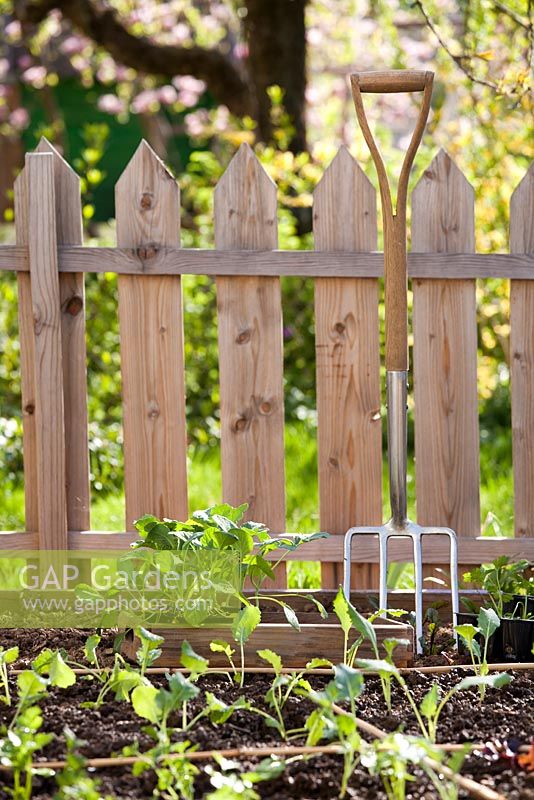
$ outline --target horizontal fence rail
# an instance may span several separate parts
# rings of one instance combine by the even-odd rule
[[[250,503],[249,515],[281,533],[286,529],[281,277],[295,276],[315,278],[319,502],[319,528],[333,535],[304,546],[287,558],[322,561],[322,588],[335,588],[341,581],[342,535],[350,526],[382,523],[382,456],[378,282],[383,273],[383,254],[377,251],[376,191],[346,149],[342,147],[316,188],[313,203],[314,251],[278,251],[276,188],[248,146],[242,145],[215,190],[215,248],[202,250],[180,248],[180,195],[175,179],[144,141],[137,150],[116,186],[117,247],[83,247],[79,178],[46,140],[42,141],[15,182],[16,245],[0,245],[0,271],[15,271],[18,284],[26,517],[27,532],[0,532],[0,549],[68,548],[74,550],[127,547],[136,537],[131,522],[143,513],[182,518],[188,514],[183,310],[180,275],[210,275],[216,279],[220,380],[223,501]],[[534,165],[512,195],[510,254],[476,254],[473,190],[445,151],[440,152],[422,175],[412,195],[412,248],[407,265],[414,295],[413,335],[417,515],[422,525],[448,525],[458,532],[460,565],[478,564],[500,556],[534,558]],[[84,273],[117,273],[123,404],[126,532],[101,532],[90,530]],[[475,280],[502,278],[511,281],[511,336],[512,432],[515,497],[515,538],[480,537],[476,313]],[[354,585],[376,589],[378,548],[374,540],[362,539],[354,549]],[[423,547],[427,575],[449,561],[443,540],[428,536]],[[411,545],[401,540],[390,543],[391,560],[411,561]],[[276,585],[285,586],[285,569],[277,569]]]

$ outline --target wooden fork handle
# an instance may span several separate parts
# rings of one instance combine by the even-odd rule
[[[387,371],[407,371],[408,365],[406,214],[408,180],[414,158],[422,137],[430,108],[433,80],[432,71],[395,71],[364,72],[351,75],[352,90],[357,117],[377,170],[382,205],[384,225],[385,303],[386,318],[385,323],[385,363]],[[423,91],[418,118],[402,165],[398,186],[395,211],[393,205],[389,183],[382,158],[369,126],[362,98],[364,92],[381,93],[414,92]]]
[[[432,80],[434,73],[427,71],[403,70],[387,70],[385,71],[375,71],[355,73],[351,76],[353,82],[357,82],[362,93],[396,93],[424,91],[428,82]]]

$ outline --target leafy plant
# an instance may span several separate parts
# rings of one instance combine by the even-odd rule
[[[505,614],[505,605],[510,602],[515,594],[528,594],[532,589],[532,582],[527,580],[526,573],[530,566],[529,561],[524,559],[516,562],[511,562],[508,556],[502,556],[488,564],[484,564],[471,570],[463,575],[464,580],[478,589],[487,593],[492,608],[501,619]],[[464,603],[470,611],[477,614],[477,607],[468,599],[464,599]]]
[[[489,671],[487,658],[488,654],[488,648],[491,636],[497,631],[500,626],[500,620],[496,612],[492,609],[481,608],[477,618],[477,626],[467,624],[455,626],[455,630],[462,639],[469,651],[474,671],[477,677],[482,677],[487,676]],[[484,699],[486,688],[482,682],[479,690],[481,703]],[[477,638],[482,640],[482,648]]]
[[[136,660],[140,667],[140,672],[143,677],[146,671],[161,655],[162,651],[160,646],[164,641],[164,637],[160,636],[149,631],[142,627],[134,629],[134,633],[140,641],[140,647],[136,653]]]
[[[3,765],[11,768],[13,777],[13,787],[6,787],[7,791],[14,800],[31,800],[34,774],[50,776],[54,773],[48,769],[37,769],[32,767],[32,763],[34,754],[45,747],[53,738],[53,734],[40,732],[43,721],[41,711],[37,705],[26,705],[26,701],[41,694],[34,682],[41,686],[45,683],[36,674],[26,671],[18,676],[19,690],[23,699],[19,701],[19,708],[15,717],[8,729],[3,725],[0,734],[0,760]]]
[[[100,791],[100,781],[89,776],[86,770],[86,758],[79,752],[79,748],[85,744],[82,740],[78,740],[71,728],[65,727],[63,731],[67,751],[65,760],[66,764],[64,768],[56,774],[56,781],[58,789],[54,796],[54,800],[112,800],[110,795],[103,796]]]
[[[285,761],[274,756],[264,759],[252,770],[240,771],[240,764],[218,755],[216,759],[219,766],[219,771],[210,765],[206,766],[205,771],[210,777],[210,783],[215,789],[206,796],[206,800],[259,800],[260,796],[253,787],[260,782],[272,780],[280,775],[284,771],[286,764],[297,759],[289,759]]]
[[[343,770],[339,797],[343,798],[346,794],[350,778],[358,764],[362,746],[362,741],[356,722],[356,701],[364,689],[364,681],[362,673],[344,664],[334,666],[334,677],[321,692],[309,691],[309,698],[319,706],[306,720],[305,727],[308,732],[306,744],[314,746],[323,738],[334,739],[339,742],[343,757]],[[341,714],[337,704],[341,701],[349,701],[351,714]]]
[[[285,741],[302,733],[306,729],[302,728],[287,730],[282,711],[293,692],[307,696],[311,690],[311,685],[304,677],[306,670],[326,665],[331,666],[330,662],[323,659],[314,659],[307,663],[305,670],[288,673],[282,673],[283,667],[281,657],[270,649],[257,650],[258,655],[274,669],[275,674],[272,683],[265,696],[265,700],[275,713],[275,717],[262,710],[255,708],[251,709],[265,718],[268,726],[276,729]]]
[[[0,687],[3,691],[3,695],[0,695],[0,701],[9,706],[11,705],[11,698],[9,684],[9,679],[7,666],[17,660],[19,653],[18,647],[4,648],[0,646]]]
[[[227,672],[229,679],[239,683],[241,679],[238,675],[238,671],[233,658],[235,650],[228,642],[221,640],[215,640],[210,643],[210,650],[215,653],[223,653],[227,657],[232,673]]]
[[[428,737],[433,743],[436,739],[437,727],[440,716],[445,706],[455,694],[468,689],[476,687],[480,690],[490,688],[500,688],[510,683],[512,677],[506,673],[496,673],[492,675],[466,677],[443,695],[439,683],[433,683],[430,689],[423,698],[419,707],[420,715],[427,720]]]
[[[364,746],[361,757],[361,762],[372,775],[377,775],[381,778],[388,800],[404,800],[407,793],[407,783],[416,780],[410,771],[412,767],[418,767],[427,775],[441,800],[455,800],[458,796],[455,784],[440,773],[440,766],[444,761],[444,753],[423,739],[395,732]],[[455,771],[459,770],[465,754],[460,752],[451,758],[448,765]]]
[[[198,769],[187,756],[197,748],[188,741],[172,742],[165,740],[160,742],[154,747],[140,753],[138,743],[123,748],[122,753],[126,756],[136,756],[139,760],[132,766],[132,774],[137,777],[149,770],[153,771],[156,776],[157,782],[153,792],[153,797],[163,797],[167,800],[194,800],[194,779],[198,773]]]

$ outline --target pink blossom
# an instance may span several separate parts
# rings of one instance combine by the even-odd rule
[[[20,69],[24,70],[28,68],[33,65],[33,58],[28,54],[23,54],[18,58],[17,63]]]
[[[214,120],[214,126],[215,130],[219,132],[225,132],[228,128],[230,114],[229,110],[226,106],[222,105],[217,108]]]
[[[175,88],[171,85],[167,85],[162,87],[158,91],[158,97],[161,103],[165,105],[170,105],[176,102],[178,98],[178,94]]]
[[[131,106],[133,112],[141,114],[151,111],[156,111],[159,106],[157,92],[152,89],[141,91],[133,100]]]
[[[186,24],[182,23],[177,23],[172,29],[172,34],[173,40],[175,44],[180,44],[190,39],[191,35],[190,29]]]
[[[31,84],[35,88],[42,88],[46,82],[46,68],[43,66],[33,66],[26,70],[22,75],[22,80],[26,83]]]
[[[17,40],[21,38],[21,24],[17,21],[11,21],[4,27],[4,32],[7,38],[13,40]]]
[[[117,115],[125,111],[125,105],[124,101],[115,95],[111,94],[106,94],[99,97],[97,105],[100,110],[108,114]]]
[[[206,90],[206,85],[204,81],[195,78],[191,76],[179,76],[174,78],[172,82],[176,89],[187,91],[200,95]]]
[[[201,109],[197,111],[187,114],[184,120],[187,134],[192,137],[198,137],[203,135],[206,127],[209,123],[209,116],[206,109]]]
[[[246,59],[249,53],[249,49],[247,44],[243,42],[237,42],[233,48],[233,53],[236,58],[241,59]]]
[[[69,36],[61,45],[60,50],[67,55],[72,55],[80,52],[85,48],[86,44],[85,40],[78,36]]]
[[[9,123],[17,130],[23,130],[28,126],[29,122],[29,115],[26,109],[22,108],[17,108],[10,113],[9,119]]]

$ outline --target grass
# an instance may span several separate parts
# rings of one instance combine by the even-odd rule
[[[286,481],[287,531],[313,532],[320,529],[318,510],[317,447],[313,430],[303,424],[286,425]],[[509,442],[509,432],[481,443],[481,530],[486,535],[513,536],[513,484]],[[207,507],[221,501],[220,448],[192,449],[189,453],[189,498],[190,510]],[[122,493],[118,491],[106,495],[96,494],[93,498],[91,513],[91,527],[96,530],[124,530],[124,499]],[[24,530],[24,500],[22,488],[0,485],[0,530]],[[290,585],[296,588],[314,588],[320,586],[320,569],[316,562],[291,562],[289,572]],[[415,483],[413,462],[409,462],[408,487],[409,515],[415,519]],[[393,568],[390,576],[396,585],[409,587],[411,572]],[[388,516],[387,475],[384,463],[384,518]]]

